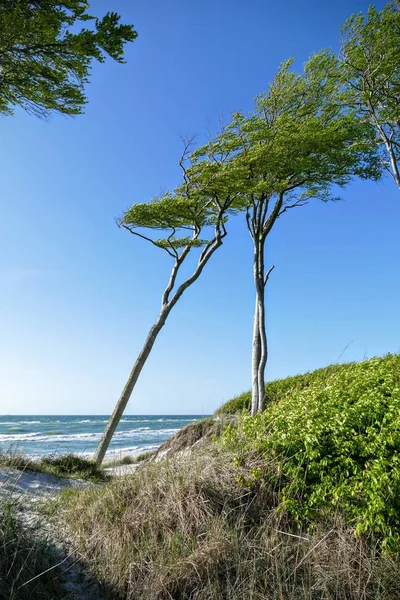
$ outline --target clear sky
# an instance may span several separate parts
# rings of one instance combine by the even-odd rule
[[[113,220],[133,202],[144,201],[179,182],[180,133],[205,133],[221,112],[228,116],[233,110],[251,110],[253,97],[265,89],[282,59],[295,55],[299,67],[310,53],[324,47],[337,47],[340,28],[348,14],[368,7],[364,0],[301,0],[205,0],[201,2],[113,0],[111,7],[136,26],[140,38],[128,49],[126,66],[110,62],[94,67],[86,114],[74,119],[57,116],[47,123],[21,113],[1,119],[0,172],[0,414],[107,414],[112,409],[147,332],[159,310],[160,294],[170,267],[166,256],[117,228]],[[271,379],[324,366],[336,360],[349,360],[400,351],[399,297],[400,293],[400,193],[390,179],[379,184],[354,182],[342,195],[344,202],[328,205],[316,203],[284,215],[271,237],[267,260],[276,265],[268,289],[268,327],[271,353],[266,376]],[[209,413],[226,400],[250,387],[250,360],[253,301],[251,244],[241,218],[233,223],[227,244],[171,315],[142,374],[127,410],[130,414]],[[110,7],[110,1],[94,0],[91,9],[100,15]]]

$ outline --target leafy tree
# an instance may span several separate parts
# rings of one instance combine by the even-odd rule
[[[91,16],[88,12],[88,2],[84,0],[6,0],[0,3],[0,114],[11,114],[17,105],[42,118],[56,112],[72,115],[81,113],[87,100],[83,89],[88,80],[93,59],[103,63],[107,55],[119,62],[123,62],[124,44],[137,38],[137,34],[132,25],[120,24],[120,17],[114,12],[109,12],[101,19]],[[90,29],[82,25],[91,25]]]
[[[320,52],[307,62],[300,76],[290,70],[292,60],[285,62],[271,84],[267,93],[260,95],[256,100],[254,113],[249,117],[237,112],[221,134],[201,150],[200,154],[217,157],[229,155],[226,163],[231,170],[231,191],[237,193],[245,207],[247,227],[253,241],[254,251],[253,269],[256,298],[254,321],[252,363],[252,414],[265,409],[265,369],[268,355],[265,304],[265,287],[272,269],[266,266],[266,240],[279,218],[290,209],[303,206],[314,198],[325,202],[336,199],[332,187],[345,185],[355,176],[376,179],[380,176],[380,167],[375,147],[370,144],[371,128],[370,123],[360,123],[356,114],[341,106],[340,85],[337,79],[327,76],[335,59],[326,52]]]
[[[183,182],[177,189],[147,203],[135,204],[121,217],[120,226],[164,252],[172,259],[172,266],[168,281],[161,298],[161,310],[149,333],[130,373],[124,388],[106,427],[95,454],[96,461],[101,464],[113,435],[130,398],[136,383],[155,342],[171,311],[185,292],[200,276],[203,270],[215,252],[220,248],[227,233],[226,224],[229,215],[238,211],[236,204],[237,195],[230,190],[230,169],[225,168],[225,157],[220,157],[219,161],[197,161],[194,154],[190,155],[191,141],[187,141],[180,163],[183,173]],[[187,270],[190,257],[195,253],[194,264],[191,273],[178,282],[184,264]]]
[[[343,28],[343,38],[339,61],[340,76],[347,88],[347,102],[356,109],[361,118],[371,123],[375,129],[378,141],[382,150],[382,164],[391,175],[400,189],[400,2],[394,1],[388,3],[380,13],[372,5],[369,9],[367,15],[360,13],[349,18]]]

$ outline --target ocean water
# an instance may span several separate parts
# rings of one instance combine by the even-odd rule
[[[102,433],[108,420],[108,416],[57,416],[30,416],[0,416],[0,451],[17,451],[37,458],[44,455],[74,453],[89,457],[95,450]],[[129,415],[122,418],[112,440],[107,454],[108,458],[117,457],[126,454],[135,454],[154,449],[158,447],[181,428],[191,422],[204,417],[199,415],[165,415],[139,416]]]

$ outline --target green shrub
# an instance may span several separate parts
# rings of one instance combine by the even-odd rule
[[[227,402],[215,411],[215,415],[234,414],[239,413],[245,410],[249,411],[251,407],[251,392],[246,392],[236,397],[235,397]]]
[[[235,452],[237,461],[245,460],[246,453],[257,453],[278,462],[276,474],[283,482],[281,497],[284,506],[299,522],[310,522],[318,512],[343,510],[350,525],[354,526],[357,533],[374,532],[380,534],[384,547],[397,550],[400,539],[400,355],[388,355],[356,364],[342,365],[308,374],[305,379],[298,378],[298,385],[282,395],[278,402],[270,403],[265,412],[254,417],[242,415],[237,426],[230,426],[222,436],[221,443]],[[255,475],[262,477],[264,472],[260,469]]]
[[[267,404],[278,401],[287,395],[301,390],[307,388],[311,385],[318,383],[322,383],[344,366],[342,365],[332,365],[327,367],[303,374],[298,375],[277,380],[267,383],[265,388]],[[246,392],[238,396],[227,402],[215,412],[216,415],[229,414],[234,414],[245,410],[249,412],[251,405],[251,392]]]

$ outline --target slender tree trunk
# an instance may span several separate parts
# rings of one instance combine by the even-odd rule
[[[253,415],[264,410],[265,406],[265,371],[267,360],[267,343],[265,321],[264,276],[264,240],[258,240],[254,238],[254,280],[256,296],[254,319],[252,359],[252,395],[251,414]]]
[[[392,171],[392,175],[395,182],[400,189],[400,171],[399,166],[397,160],[396,153],[392,142],[388,138],[384,132],[382,127],[378,127],[381,137],[385,145],[387,153],[388,153],[391,167]]]
[[[253,338],[252,371],[252,398],[251,415],[264,411],[266,403],[265,390],[265,371],[268,358],[268,349],[266,329],[265,290],[270,274],[275,267],[271,266],[267,273],[265,273],[265,245],[267,237],[280,213],[283,203],[283,192],[281,192],[268,215],[268,210],[271,198],[263,194],[258,201],[253,201],[251,208],[247,212],[246,217],[248,230],[253,240],[254,248],[253,269],[256,298]]]
[[[258,375],[261,350],[261,344],[259,332],[258,309],[258,299],[256,295],[255,309],[254,316],[253,336],[252,357],[252,385],[251,408],[251,415],[255,415],[258,411],[259,401]]]
[[[259,337],[260,341],[260,350],[257,375],[258,381],[258,390],[259,391],[257,412],[262,412],[265,408],[265,370],[268,356],[267,349],[267,341],[265,321],[265,279],[264,255],[265,239],[261,238],[257,243],[256,248],[258,269],[255,274],[255,284],[257,304]]]
[[[393,144],[389,143],[386,143],[386,147],[389,154],[394,180],[398,187],[400,188],[400,172],[394,148],[393,149]]]
[[[129,400],[137,380],[152,349],[155,341],[158,335],[165,323],[169,314],[187,289],[199,278],[205,266],[215,252],[223,244],[223,239],[227,234],[224,225],[218,220],[216,226],[215,235],[214,239],[207,244],[201,253],[196,267],[193,272],[184,282],[180,284],[171,298],[170,295],[174,287],[179,269],[189,253],[191,246],[187,246],[180,256],[176,261],[171,273],[168,284],[162,296],[162,307],[159,315],[156,321],[150,330],[143,347],[136,360],[120,397],[104,431],[94,456],[97,463],[101,465],[111,440]]]
[[[261,351],[260,355],[258,371],[258,385],[259,391],[258,412],[261,412],[265,410],[265,405],[266,401],[265,396],[265,372],[268,356],[267,341],[265,319],[265,300],[264,285],[263,280],[260,283],[260,291],[258,294],[258,313],[259,331]]]
[[[372,124],[377,129],[380,136],[385,146],[389,159],[392,171],[392,175],[395,182],[400,189],[400,171],[396,155],[396,152],[392,140],[388,136],[379,120],[376,116],[374,108],[371,102],[369,102],[369,111]],[[398,125],[398,126],[400,130],[400,125]]]
[[[172,305],[168,304],[163,306],[157,320],[151,328],[143,346],[130,373],[127,381],[119,399],[104,431],[98,446],[94,457],[97,463],[101,465],[111,440],[130,398],[135,385],[146,361],[152,349],[158,335],[165,323],[169,313],[172,309]]]

